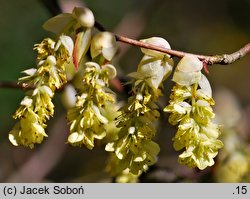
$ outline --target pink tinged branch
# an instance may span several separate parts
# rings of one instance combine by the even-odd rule
[[[172,49],[168,49],[158,46],[146,43],[128,38],[123,36],[117,35],[115,35],[116,40],[120,42],[126,43],[130,45],[137,46],[143,48],[154,50],[161,52],[180,58],[184,57],[186,55],[194,55],[206,64],[209,65],[218,64],[225,65],[230,64],[234,62],[248,54],[250,51],[250,43],[247,44],[239,50],[231,54],[215,55],[210,56],[194,54],[181,51],[174,50]]]

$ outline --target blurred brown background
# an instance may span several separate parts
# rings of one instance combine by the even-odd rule
[[[230,53],[238,49],[250,41],[250,0],[207,0],[203,1],[195,0],[184,1],[174,0],[108,0],[104,1],[98,0],[59,0],[58,4],[62,10],[70,12],[74,5],[85,5],[92,10],[97,20],[109,30],[122,35],[137,39],[158,36],[165,38],[170,44],[173,49],[208,55]],[[0,182],[108,182],[112,181],[104,171],[105,163],[107,154],[102,147],[89,151],[84,148],[74,148],[64,144],[67,134],[67,128],[65,119],[65,111],[60,102],[60,94],[55,98],[56,112],[54,117],[49,123],[47,130],[49,136],[41,146],[37,146],[34,150],[12,146],[8,140],[8,132],[12,127],[15,121],[11,117],[24,95],[23,90],[0,88]],[[41,28],[44,22],[59,10],[54,1],[32,0],[19,1],[13,0],[0,0],[0,58],[1,64],[0,81],[16,81],[21,71],[34,66],[36,56],[32,49],[34,44],[40,42],[44,37],[53,36]],[[250,94],[250,54],[242,59],[228,66],[214,65],[209,68],[211,72],[208,76],[214,91],[218,90],[218,99],[221,103],[218,109],[222,121],[237,117],[235,124],[231,125],[239,139],[244,141],[246,148],[249,148]],[[199,182],[217,181],[213,177],[207,178],[208,174],[216,175],[216,167],[200,172],[179,166],[177,162],[177,154],[173,151],[171,142],[175,129],[167,126],[167,115],[163,115],[161,122],[164,122],[156,139],[160,140],[161,150],[159,162],[148,174],[142,177],[141,181],[172,182],[180,182],[184,181]],[[138,48],[120,44],[120,49],[116,63],[120,77],[135,69],[142,56]],[[168,95],[172,85],[171,80],[165,83],[166,96],[161,99],[160,103],[163,107],[167,103]],[[232,111],[224,112],[232,107]]]

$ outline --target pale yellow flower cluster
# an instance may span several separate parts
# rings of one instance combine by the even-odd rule
[[[37,52],[37,67],[22,71],[27,75],[19,79],[19,83],[29,88],[14,116],[18,121],[9,133],[9,141],[16,146],[21,145],[32,148],[37,143],[41,143],[47,135],[45,131],[47,120],[54,115],[54,105],[52,101],[55,91],[67,83],[67,76],[70,83],[68,88],[72,87],[73,98],[67,117],[70,127],[70,133],[67,140],[72,146],[80,146],[84,145],[91,150],[99,140],[106,144],[105,150],[111,152],[111,157],[107,168],[112,175],[116,176],[118,182],[136,182],[139,176],[157,161],[157,157],[160,150],[159,145],[153,141],[156,133],[156,122],[160,116],[156,102],[161,94],[162,83],[171,73],[174,63],[168,54],[148,49],[141,49],[144,55],[138,66],[137,71],[130,74],[132,87],[127,103],[117,111],[116,99],[114,93],[108,88],[109,81],[116,77],[116,68],[110,63],[117,52],[116,39],[113,33],[92,31],[95,24],[95,19],[92,11],[87,8],[74,8],[72,13],[64,13],[51,18],[44,24],[44,28],[56,34],[59,38],[57,42],[49,38],[45,39],[34,47]],[[205,76],[201,73],[202,63],[197,57],[189,55],[181,59],[173,76],[174,85],[170,99],[170,104],[163,110],[170,113],[169,120],[170,124],[179,126],[173,141],[175,150],[184,150],[179,157],[179,162],[193,168],[197,166],[200,170],[214,164],[214,158],[223,144],[218,138],[220,134],[219,126],[212,121],[215,116],[212,107],[214,103],[210,85]],[[165,39],[157,37],[141,40],[141,41],[152,45],[170,49],[170,45]],[[90,61],[86,57],[87,52],[90,52]],[[69,72],[73,68],[77,70]]]
[[[65,36],[61,36],[56,44],[52,39],[45,39],[39,44],[35,45],[35,49],[38,53],[37,58],[38,63],[36,68],[32,68],[25,71],[24,72],[27,76],[20,78],[19,82],[30,87],[34,87],[34,89],[29,90],[26,94],[19,107],[13,117],[19,120],[14,127],[9,133],[9,139],[14,146],[22,145],[33,148],[35,143],[41,143],[47,135],[45,132],[46,122],[54,113],[54,106],[52,102],[52,99],[54,95],[54,91],[62,86],[67,81],[65,72],[64,63],[66,63],[72,54],[73,46],[73,42],[70,37]]]
[[[87,148],[91,149],[94,147],[94,143],[95,139],[102,139],[106,136],[106,132],[104,124],[108,123],[108,118],[104,117],[102,112],[105,110],[106,106],[111,106],[115,101],[115,97],[113,93],[108,88],[108,81],[114,77],[116,73],[115,67],[110,64],[100,66],[94,62],[86,62],[83,77],[81,90],[79,90],[77,97],[76,106],[68,111],[68,118],[70,125],[70,134],[68,138],[68,142],[75,146],[80,146],[83,144],[87,146]]]
[[[95,34],[92,39],[91,35],[88,36],[86,31],[83,36],[79,31],[75,44],[75,53],[73,57],[76,67],[81,64],[83,73],[82,81],[77,86],[78,90],[76,102],[75,106],[69,110],[67,115],[70,126],[70,134],[67,141],[74,146],[80,146],[85,145],[88,149],[92,149],[95,144],[95,140],[103,140],[107,134],[106,126],[111,122],[104,116],[108,107],[112,109],[116,100],[113,92],[108,88],[110,80],[116,77],[116,69],[110,62],[115,54],[117,49],[114,35],[108,32],[102,32]],[[83,55],[90,49],[92,61],[90,62],[83,63]]]
[[[169,119],[169,123],[173,125],[178,125],[178,131],[173,139],[174,143],[174,148],[178,151],[184,149],[183,153],[179,157],[179,162],[192,168],[197,166],[200,169],[204,169],[208,166],[212,166],[214,162],[213,158],[217,155],[218,151],[223,145],[221,141],[217,139],[220,135],[219,126],[212,121],[215,115],[211,107],[214,103],[211,92],[211,88],[209,83],[205,76],[201,74],[202,64],[196,57],[190,56],[185,56],[179,63],[174,74],[173,80],[177,84],[173,87],[170,99],[170,104],[163,110],[170,113]]]
[[[140,89],[141,93],[137,93],[136,95],[129,98],[128,104],[121,109],[121,115],[117,119],[117,127],[120,128],[119,139],[106,145],[106,150],[114,152],[111,162],[111,172],[115,173],[119,173],[128,168],[129,168],[129,172],[133,173],[135,175],[141,174],[141,172],[146,171],[148,167],[156,162],[159,151],[160,150],[158,144],[151,140],[155,135],[156,131],[153,122],[157,120],[160,115],[157,110],[157,106],[154,101],[150,101],[151,97],[149,93],[144,91]],[[149,90],[148,86],[143,82],[141,86],[147,90]]]
[[[173,62],[167,55],[144,49],[142,50],[145,54],[140,63],[137,71],[129,75],[133,78],[132,85],[132,96],[128,98],[128,103],[120,109],[121,113],[117,119],[117,127],[121,129],[116,140],[107,144],[105,150],[112,152],[110,160],[107,168],[109,172],[116,176],[119,175],[117,179],[124,181],[135,180],[136,175],[138,177],[142,172],[147,170],[149,166],[154,164],[157,160],[157,156],[160,150],[158,144],[152,140],[156,133],[156,131],[154,123],[160,116],[156,102],[161,92],[159,88],[163,80],[168,76],[172,69]],[[167,48],[171,48],[170,47],[167,41],[161,38],[152,38],[142,41],[149,43],[154,43],[158,42]]]

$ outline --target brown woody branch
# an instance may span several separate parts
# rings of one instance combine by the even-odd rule
[[[25,89],[30,88],[28,87],[23,84],[17,84],[19,83],[12,81],[14,82],[10,81],[0,81],[0,88],[9,88],[14,89],[18,88],[21,89]]]
[[[166,53],[174,57],[182,58],[186,55],[193,55],[200,59],[203,63],[209,65],[218,64],[225,65],[230,64],[243,57],[247,54],[250,53],[250,43],[247,44],[243,47],[237,51],[231,54],[214,55],[210,56],[195,54],[176,50],[163,48],[158,46],[146,43],[136,40],[122,36],[115,34],[114,35],[117,41],[122,42],[131,45],[143,48],[154,50],[161,52]],[[102,31],[106,31],[106,30],[100,23],[96,22],[95,21],[95,26],[98,30]]]
[[[250,43],[247,44],[243,47],[237,51],[230,54],[214,55],[210,56],[195,54],[190,53],[171,49],[168,49],[154,45],[146,43],[136,40],[122,36],[114,34],[115,37],[117,41],[125,43],[131,45],[143,48],[154,50],[168,54],[174,57],[182,58],[186,55],[193,55],[200,59],[205,65],[209,65],[218,64],[225,65],[230,64],[238,60],[243,57],[249,53],[250,53]],[[0,88],[15,88],[28,89],[22,84],[18,84],[15,82],[4,81],[0,81]],[[95,21],[95,26],[98,30],[102,31],[106,31],[106,30],[100,23],[96,22]]]
[[[210,56],[194,54],[181,51],[174,50],[172,49],[168,49],[157,46],[128,38],[123,36],[117,35],[115,35],[116,40],[127,44],[144,48],[154,50],[161,52],[166,53],[173,56],[181,58],[185,56],[186,55],[193,55],[199,58],[200,60],[209,65],[217,64],[226,65],[226,64],[230,64],[243,57],[247,54],[250,53],[250,43],[247,44],[239,50],[231,54],[216,55]]]

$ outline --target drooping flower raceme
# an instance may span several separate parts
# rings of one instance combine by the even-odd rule
[[[212,93],[210,85],[206,77],[201,72],[203,65],[199,59],[194,56],[186,56],[181,59],[176,68],[176,70],[173,76],[173,81],[176,83],[172,90],[170,97],[170,104],[163,110],[170,113],[169,119],[169,123],[173,125],[178,125],[177,133],[173,139],[174,143],[174,148],[178,151],[184,149],[183,153],[179,157],[179,162],[192,168],[197,166],[200,169],[204,169],[208,166],[212,166],[214,162],[213,158],[217,155],[218,151],[223,145],[221,141],[217,139],[220,135],[219,126],[212,121],[215,115],[213,112],[212,107],[214,105],[214,101],[212,98]]]
[[[151,51],[143,51],[145,54],[140,63],[136,72],[129,75],[133,78],[132,83],[132,96],[128,98],[128,103],[120,109],[121,113],[117,120],[117,126],[120,130],[118,135],[118,139],[107,144],[105,150],[113,152],[107,169],[114,175],[121,174],[124,178],[125,173],[129,174],[139,175],[144,171],[146,171],[148,167],[156,162],[159,151],[159,145],[152,140],[156,133],[154,122],[159,118],[160,114],[156,105],[156,101],[160,94],[160,90],[159,88],[163,80],[168,76],[172,69],[173,61],[166,55],[159,53],[152,54]],[[167,48],[170,47],[167,41],[160,38],[152,38],[143,41],[148,43],[158,41],[160,40],[162,45]]]
[[[117,49],[116,44],[114,37],[111,33],[107,32],[101,32],[94,36],[91,42],[91,48],[90,46],[91,55],[93,60],[84,64],[83,69],[83,77],[81,82],[77,85],[78,89],[77,99],[76,102],[76,106],[68,111],[68,118],[70,125],[70,134],[68,138],[68,142],[74,146],[78,146],[85,145],[87,148],[92,149],[95,143],[95,139],[102,140],[106,136],[107,132],[107,124],[111,121],[104,116],[107,111],[108,107],[112,109],[114,105],[115,100],[115,96],[113,92],[108,88],[109,84],[109,80],[115,78],[116,74],[116,70],[114,66],[110,64],[110,62],[114,55]]]
[[[22,145],[33,148],[35,143],[41,143],[44,137],[48,137],[44,129],[46,126],[46,120],[53,116],[54,112],[54,106],[52,102],[52,99],[54,95],[54,91],[67,82],[64,65],[69,60],[72,55],[73,47],[73,42],[70,37],[62,35],[59,39],[57,43],[50,39],[45,39],[33,48],[38,52],[37,59],[38,63],[37,68],[33,68],[23,71],[27,76],[20,78],[19,82],[28,87],[34,87],[34,89],[29,90],[24,98],[21,102],[19,107],[13,117],[19,120],[14,127],[9,133],[9,139],[14,146]]]
[[[83,77],[81,90],[79,90],[77,97],[76,106],[68,111],[68,118],[70,125],[70,134],[68,138],[68,142],[73,145],[80,146],[84,144],[90,149],[94,148],[94,143],[95,139],[103,139],[106,135],[106,131],[104,125],[109,121],[103,116],[102,111],[105,107],[110,105],[115,102],[115,97],[111,90],[108,89],[108,81],[113,78],[114,78],[116,74],[116,70],[113,65],[107,64],[100,66],[94,62],[86,62]]]

